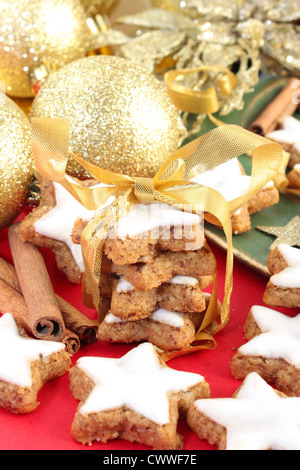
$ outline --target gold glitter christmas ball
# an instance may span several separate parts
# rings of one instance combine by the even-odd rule
[[[17,217],[24,207],[26,202],[34,170],[33,160],[31,152],[31,128],[29,120],[21,109],[9,98],[0,92],[0,198],[0,230],[10,224]]]
[[[119,2],[119,0],[81,0],[82,3],[85,9],[86,13],[88,17],[92,17],[96,15],[97,14],[104,15],[108,15],[112,12]]]
[[[86,14],[83,6],[79,0],[0,0],[0,81],[4,82],[7,95],[26,98],[34,96],[32,83],[30,76],[36,68],[45,65],[50,69],[57,69],[72,61],[85,56],[87,52],[89,37],[89,31],[86,21]]]
[[[164,160],[177,150],[181,136],[182,126],[178,111],[170,99],[164,86],[152,74],[128,60],[114,56],[90,56],[73,62],[50,75],[34,99],[31,111],[31,117],[54,118],[64,118],[70,121],[70,147],[74,153],[105,169],[133,176],[152,177]],[[68,173],[81,178],[87,175],[74,160],[70,158],[68,166]]]

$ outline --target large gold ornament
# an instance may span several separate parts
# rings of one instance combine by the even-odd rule
[[[16,97],[34,97],[33,84],[30,76],[35,70],[43,65],[51,70],[59,68],[70,62],[86,55],[90,33],[86,21],[86,14],[80,0],[0,0],[0,80],[4,82],[7,94]]]
[[[108,15],[112,12],[119,2],[119,0],[80,0],[83,5],[85,9],[86,13],[88,17],[92,17],[98,14],[103,15]]]
[[[152,177],[163,161],[177,149],[181,142],[183,129],[178,110],[174,106],[162,84],[149,72],[125,59],[113,56],[90,56],[73,62],[50,75],[33,101],[31,117],[64,118],[69,119],[71,136],[70,141],[71,148],[74,153],[103,168],[133,176]],[[68,173],[80,177],[87,176],[75,161],[70,159],[68,166]]]
[[[29,191],[29,186],[32,179],[34,170],[33,165],[33,160],[31,152],[31,129],[30,122],[21,109],[9,98],[0,92],[0,182],[0,230],[10,224],[24,208]]]

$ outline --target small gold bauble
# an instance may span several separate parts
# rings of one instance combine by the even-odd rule
[[[72,61],[85,56],[87,52],[89,37],[89,31],[86,21],[86,14],[80,0],[0,0],[0,80],[5,83],[6,92],[9,96],[20,97],[34,97],[32,82],[29,77],[33,70],[42,64],[46,65],[50,69],[57,69]]]
[[[119,0],[81,0],[82,3],[85,9],[86,13],[88,17],[92,17],[98,14],[103,15],[109,15],[117,5],[119,2]]]
[[[29,120],[21,109],[9,98],[0,92],[0,176],[1,180],[0,189],[0,230],[10,224],[17,217],[24,207],[29,191],[29,186],[33,176],[34,168],[31,150],[31,128]]]
[[[125,59],[114,56],[90,56],[73,62],[50,75],[34,99],[31,112],[32,117],[69,119],[70,125],[70,147],[74,153],[105,169],[133,176],[152,177],[164,160],[177,150],[181,136],[182,126],[178,111],[173,104],[164,87],[153,74]],[[71,158],[68,165],[68,173],[79,178],[86,176],[86,172]]]

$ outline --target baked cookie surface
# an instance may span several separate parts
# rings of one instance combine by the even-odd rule
[[[161,360],[153,345],[149,343],[143,343],[130,351],[122,357],[118,359],[95,357],[86,357],[80,358],[76,365],[70,370],[70,387],[75,399],[81,400],[72,425],[72,437],[82,443],[90,443],[95,439],[105,442],[112,439],[122,438],[134,442],[142,443],[155,449],[182,449],[182,440],[176,430],[179,416],[186,415],[188,409],[197,397],[206,397],[210,395],[209,387],[202,376],[197,374],[177,371],[170,368]]]
[[[196,400],[189,410],[187,418],[190,428],[195,431],[199,438],[207,440],[212,445],[216,445],[219,450],[300,450],[300,397],[288,397],[284,394],[276,390],[268,384],[254,371],[247,376],[241,386],[231,398],[212,398]]]
[[[296,189],[300,189],[300,163],[296,164],[295,164],[294,168],[287,174],[287,178],[289,182],[289,188]]]
[[[245,338],[249,341],[240,347],[239,347],[231,362],[231,370],[234,377],[238,379],[243,379],[251,372],[256,372],[261,376],[269,383],[273,384],[277,389],[289,396],[300,396],[300,314],[295,317],[290,317],[275,310],[262,306],[253,306],[248,315],[244,326]]]
[[[284,244],[280,244],[270,251],[267,261],[267,265],[271,276],[265,290],[263,300],[267,305],[281,307],[293,308],[300,307],[300,249]]]
[[[192,312],[202,312],[205,308],[205,299],[204,294],[200,288],[198,279],[187,276],[176,276],[160,286],[151,290],[143,291],[137,291],[132,284],[127,281],[122,275],[119,279],[114,280],[112,292],[110,309],[111,313],[123,319],[136,320],[148,317],[152,313],[158,308],[164,308],[171,311]]]
[[[68,371],[71,365],[70,355],[67,352],[63,343],[33,339],[19,331],[18,327],[13,317],[10,313],[6,313],[0,319],[0,406],[16,413],[23,414],[33,411],[38,405],[37,397],[38,393],[45,383],[53,379],[62,375]]]
[[[30,242],[38,246],[51,249],[55,254],[58,267],[63,271],[69,281],[75,284],[81,284],[84,268],[84,264],[80,245],[74,244],[71,237],[74,224],[78,217],[88,221],[95,215],[95,211],[89,211],[83,206],[60,184],[49,180],[39,174],[39,180],[41,192],[41,200],[39,206],[26,216],[20,224],[18,230],[20,236],[24,242]],[[85,185],[92,185],[92,181],[88,180]]]
[[[201,211],[196,214],[187,211],[183,211],[173,206],[170,206],[164,203],[155,202],[149,205],[141,204],[134,204],[129,208],[128,213],[124,215],[118,220],[114,226],[109,229],[104,249],[105,254],[115,265],[124,265],[138,263],[145,257],[152,256],[157,252],[162,251],[194,251],[203,247],[204,241],[203,215]],[[87,224],[84,220],[78,219],[74,225],[72,233],[72,239],[75,244],[79,244],[82,232]]]
[[[149,290],[155,288],[168,281],[177,275],[195,277],[199,282],[200,287],[206,276],[212,276],[216,271],[216,260],[206,241],[204,245],[200,250],[178,252],[162,251],[153,256],[149,257],[143,262],[121,266],[107,262],[105,267],[112,273],[124,276],[126,280],[132,284],[138,290]]]
[[[98,331],[98,338],[100,341],[116,343],[132,343],[144,341],[148,341],[163,350],[167,351],[187,349],[195,339],[196,328],[193,319],[186,313],[170,311],[160,308],[144,319],[133,321],[122,320],[109,312],[99,326]]]
[[[139,262],[141,258],[154,254],[158,251],[194,251],[203,247],[204,241],[203,215],[180,210],[174,206],[170,206],[164,203],[155,202],[149,205],[139,204],[135,204],[129,208],[128,214],[120,218],[113,228],[109,231],[104,250],[107,257],[112,260],[115,264],[120,265],[133,264]]]

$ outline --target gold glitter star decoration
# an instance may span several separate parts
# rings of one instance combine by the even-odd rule
[[[300,246],[300,217],[296,216],[288,222],[285,226],[272,227],[268,226],[257,226],[256,229],[275,236],[276,240],[271,244],[270,249],[274,248],[282,243],[286,244],[290,246]]]

